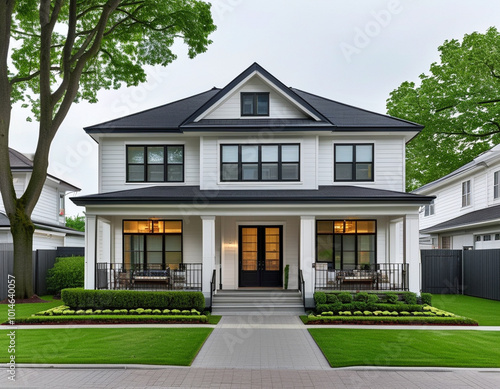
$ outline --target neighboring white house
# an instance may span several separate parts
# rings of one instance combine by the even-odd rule
[[[300,289],[309,305],[315,289],[326,287],[349,289],[386,289],[420,291],[420,260],[418,226],[418,208],[432,200],[425,196],[405,193],[405,144],[423,129],[421,125],[357,108],[286,86],[255,62],[222,89],[215,88],[175,102],[84,129],[99,145],[99,194],[71,198],[78,205],[86,207],[86,288],[138,288],[142,282],[148,289],[155,284],[165,288],[201,289],[208,298],[213,280],[217,290],[250,287],[282,288],[285,268],[289,264],[289,289]],[[318,272],[324,272],[324,278],[318,277]]]
[[[65,227],[65,199],[68,194],[79,192],[80,189],[52,175],[48,175],[38,202],[33,211],[32,216],[32,220],[35,225],[35,231],[33,237],[33,249],[55,249],[58,247],[84,247],[85,241],[84,233],[70,228]],[[13,149],[9,149],[9,155],[15,189],[18,196],[22,195],[27,187],[33,168],[33,162],[29,157]],[[0,243],[5,247],[12,243],[12,236],[10,232],[10,223],[5,211],[2,199],[0,198]]]
[[[435,200],[431,203],[422,207],[420,213],[421,248],[458,249],[483,249],[500,248],[500,144],[487,151],[480,155],[471,162],[441,178],[417,189],[413,193],[422,195],[435,196]]]

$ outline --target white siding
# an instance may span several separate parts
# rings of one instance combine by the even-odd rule
[[[152,185],[199,185],[199,142],[197,138],[161,137],[150,137],[139,140],[135,138],[118,138],[102,139],[100,145],[100,157],[101,159],[99,169],[100,189],[100,193],[151,186]],[[135,145],[133,144],[148,145],[159,145],[184,144],[184,157],[185,161],[184,168],[185,179],[184,183],[126,183],[126,145]]]
[[[374,143],[374,165],[375,169],[373,182],[360,182],[352,184],[360,186],[387,190],[404,191],[405,186],[404,177],[404,151],[405,145],[403,138],[377,137],[364,137],[360,138],[356,137],[321,136],[319,139],[318,171],[319,185],[349,185],[350,183],[342,182],[334,183],[334,144],[351,143],[349,144],[364,143]]]
[[[59,191],[55,188],[44,185],[42,192],[36,206],[35,207],[32,215],[32,219],[38,221],[43,221],[44,223],[55,224],[59,224]]]
[[[264,190],[275,189],[317,189],[316,167],[317,141],[316,136],[292,137],[275,136],[270,139],[267,137],[260,139],[249,139],[245,137],[203,137],[201,146],[203,158],[202,165],[202,176],[201,189],[216,189],[220,190],[237,189],[260,189]],[[300,143],[300,181],[296,182],[220,182],[220,145],[227,143],[237,144],[296,143]]]
[[[230,94],[223,102],[220,106],[216,108],[205,117],[205,119],[237,119],[241,118],[241,111],[240,92],[270,92],[269,113],[269,118],[306,118],[306,115],[293,104],[279,93],[264,82],[257,76],[253,76],[247,83]],[[252,117],[245,116],[246,119]],[[259,116],[254,119],[258,120]]]
[[[64,235],[55,235],[49,232],[35,231],[33,238],[33,250],[40,249],[54,249],[64,246]]]

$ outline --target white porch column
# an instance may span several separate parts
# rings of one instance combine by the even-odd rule
[[[211,289],[210,289],[213,271],[215,267],[215,216],[200,216],[202,221],[202,272],[203,276],[202,285],[202,291],[206,299],[210,298]]]
[[[312,266],[315,261],[315,216],[300,216],[300,268],[302,271],[305,283],[305,289],[303,292],[305,295],[305,301],[306,307],[310,307],[314,306],[313,296],[314,290],[314,272]]]
[[[421,268],[420,263],[419,234],[419,219],[418,214],[415,215],[411,214],[404,217],[404,255],[405,261],[409,266],[409,273],[408,278],[409,282],[408,286],[410,291],[416,293],[420,293],[420,284],[421,276],[420,272]]]
[[[97,230],[97,215],[86,215],[85,228],[85,272],[84,289],[95,289],[95,278],[96,256],[96,251],[97,244],[96,240]]]

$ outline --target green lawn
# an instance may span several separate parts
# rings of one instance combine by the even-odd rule
[[[44,303],[24,303],[15,305],[15,317],[19,318],[31,316],[31,315],[40,311],[46,310],[50,308],[58,306],[64,303],[60,300],[53,300],[52,296],[41,296],[40,298],[50,302]],[[8,314],[9,304],[0,304],[0,324],[8,319]]]
[[[500,326],[500,301],[497,301],[480,298],[461,295],[433,295],[432,300],[432,305],[443,310],[454,313],[458,315],[468,317],[477,320],[480,326]]]
[[[15,347],[16,363],[83,364],[141,364],[174,365],[189,366],[192,362],[213,328],[99,328],[94,328],[29,329],[16,329]],[[9,339],[6,332],[0,332],[0,345],[0,350],[7,350]],[[9,353],[0,353],[0,363],[7,363]]]
[[[446,367],[500,367],[500,332],[457,330],[450,331],[444,330],[408,330],[372,329],[368,330],[358,329],[327,329],[317,328],[309,331],[324,354],[332,367],[359,366],[423,366]]]

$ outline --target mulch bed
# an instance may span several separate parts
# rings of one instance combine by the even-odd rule
[[[50,302],[40,298],[40,297],[36,294],[31,297],[27,299],[15,299],[15,303],[17,304],[28,303],[45,303]],[[0,301],[0,304],[9,304],[9,298],[7,298],[5,299]]]

